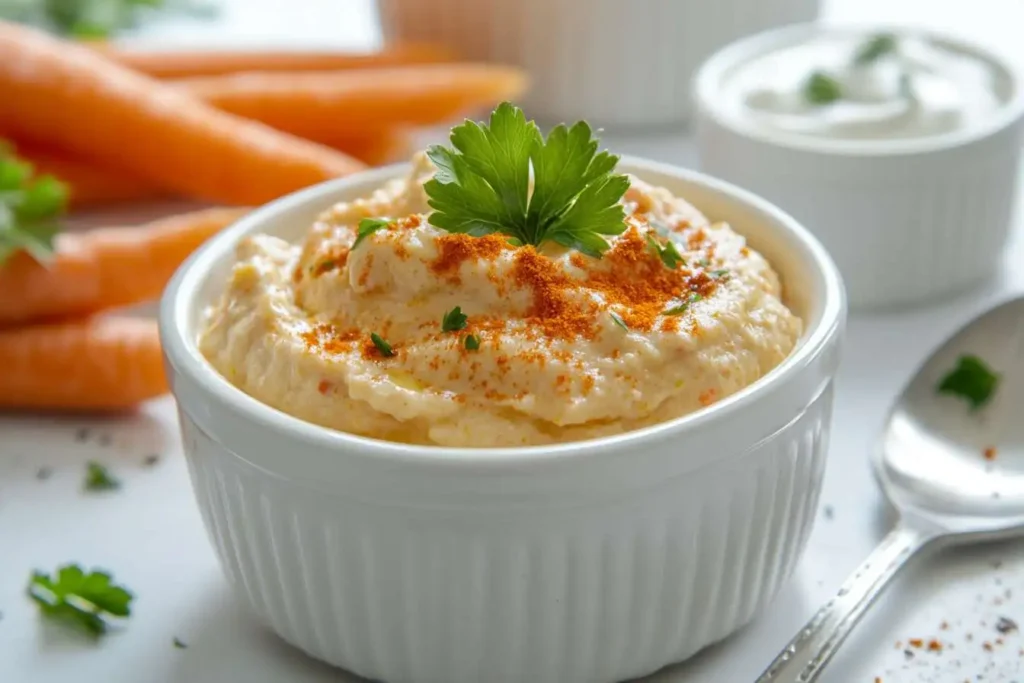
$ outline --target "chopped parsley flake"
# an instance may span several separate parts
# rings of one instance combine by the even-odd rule
[[[385,357],[392,357],[395,355],[391,345],[376,333],[371,333],[370,336],[372,342],[381,355]]]
[[[463,314],[460,307],[456,306],[451,310],[445,313],[442,320],[442,332],[452,332],[461,330],[466,327],[468,318],[465,314]]]
[[[186,643],[179,638],[174,636],[173,641],[173,646],[177,649],[185,649],[188,647]]]
[[[615,311],[610,312],[610,317],[612,318],[613,322],[624,330],[629,331],[628,327],[622,318]]]
[[[121,484],[120,480],[113,476],[106,467],[99,463],[94,461],[89,461],[86,467],[86,474],[83,485],[86,490],[93,491],[111,490],[120,488]]]
[[[993,372],[982,359],[973,355],[962,355],[958,360],[956,367],[944,376],[937,388],[937,392],[961,397],[968,402],[972,410],[976,410],[984,405],[990,400],[996,389],[999,381],[999,375]]]
[[[702,299],[700,294],[694,292],[689,296],[687,300],[679,304],[664,311],[661,315],[668,316],[674,316],[681,315],[689,309],[690,305]]]
[[[370,218],[365,218],[360,221],[357,232],[357,236],[351,248],[352,251],[368,236],[380,230],[388,227],[391,223],[390,219]]]
[[[821,71],[816,71],[809,76],[803,87],[803,92],[804,96],[810,103],[818,105],[825,105],[830,104],[842,98],[842,89],[840,84],[836,79]]]
[[[479,338],[475,335],[470,334],[466,336],[464,344],[467,350],[478,350],[480,346],[480,342]]]
[[[106,633],[108,626],[108,617],[130,617],[130,604],[134,596],[123,587],[114,585],[110,573],[95,570],[87,575],[78,565],[70,564],[59,568],[53,577],[38,571],[32,573],[27,589],[27,594],[38,605],[45,616],[66,622],[97,636]]]
[[[853,61],[855,65],[860,66],[868,65],[893,52],[897,49],[898,45],[897,39],[895,35],[888,33],[883,33],[870,38],[859,47],[854,56]]]
[[[666,267],[671,270],[675,270],[684,260],[682,256],[678,251],[674,243],[669,239],[663,247],[652,235],[647,235],[647,241],[652,250],[661,260]]]

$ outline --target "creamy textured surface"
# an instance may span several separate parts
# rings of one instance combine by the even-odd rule
[[[425,156],[418,155],[409,179],[394,182],[366,198],[340,204],[322,215],[299,246],[262,234],[243,240],[224,297],[210,309],[200,349],[224,376],[253,397],[292,415],[336,429],[392,441],[451,446],[513,446],[580,440],[629,430],[687,414],[746,387],[783,361],[801,334],[801,321],[782,304],[779,279],[766,261],[725,224],[711,224],[690,204],[634,178],[625,198],[628,227],[599,261],[546,242],[541,248],[511,246],[500,234],[479,238],[447,233],[427,224],[423,183],[434,171]],[[671,234],[687,264],[668,269],[647,241],[657,230]],[[402,217],[351,249],[359,219],[370,216]],[[469,317],[466,329],[442,332],[443,314],[457,305]],[[395,356],[386,358],[369,338],[374,331],[392,345]],[[466,349],[468,333],[479,339],[479,349]],[[662,312],[693,300],[678,316]]]
[[[971,127],[986,119],[1006,101],[1008,83],[1004,70],[984,58],[924,38],[896,37],[896,49],[864,64],[856,64],[856,53],[872,38],[824,33],[814,39],[765,54],[735,68],[722,85],[730,114],[747,120],[762,128],[830,139],[900,139],[932,136]],[[814,104],[803,94],[806,81],[815,71],[829,75],[839,86],[843,97],[829,104]]]

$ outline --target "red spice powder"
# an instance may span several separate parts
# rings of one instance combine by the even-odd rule
[[[986,461],[994,461],[997,456],[997,448],[990,446],[983,449],[983,456]]]
[[[927,650],[935,652],[940,652],[943,650],[943,646],[941,642],[935,639],[931,639],[928,643]]]
[[[491,261],[495,259],[504,251],[512,248],[505,236],[494,234],[477,237],[459,233],[450,233],[440,236],[437,240],[438,256],[428,265],[435,274],[446,278],[452,283],[457,284],[461,281],[458,272],[463,263],[470,260],[480,260]]]
[[[325,395],[329,392],[332,387],[331,383],[326,380],[321,380],[319,383],[317,388],[319,393]]]

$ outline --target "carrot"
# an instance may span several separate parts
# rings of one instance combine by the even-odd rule
[[[134,51],[107,44],[93,47],[109,58],[135,70],[156,78],[177,78],[220,75],[246,71],[314,71],[376,68],[453,61],[455,56],[449,49],[434,44],[409,44],[392,46],[381,51],[368,53],[308,51]]]
[[[378,166],[408,159],[412,152],[414,138],[412,131],[401,129],[369,130],[362,132],[340,133],[332,146],[362,161],[371,166]]]
[[[128,409],[140,402],[164,394],[167,389],[156,322],[150,318],[102,317],[0,331],[0,361],[6,367],[0,375],[0,408],[93,411],[114,411]]]
[[[71,208],[80,208],[127,201],[154,199],[166,194],[152,184],[125,173],[105,168],[81,159],[50,150],[18,143],[16,149],[19,157],[31,163],[39,173],[50,174],[58,178],[68,186],[70,194]]]
[[[338,151],[276,131],[264,125],[222,112],[194,99],[180,89],[171,88],[102,57],[98,52],[82,45],[63,41],[32,29],[7,22],[0,22],[0,127],[20,137],[46,140],[50,144],[139,175],[158,185],[187,195],[229,204],[258,204],[335,176],[344,175],[363,168],[362,164]]]
[[[349,135],[349,131],[416,125],[433,125],[445,122],[478,108],[490,107],[503,100],[515,99],[525,89],[526,79],[522,71],[511,67],[471,64],[447,64],[360,71],[309,73],[252,73],[171,81],[190,93],[227,112],[258,120],[281,130],[333,146],[341,135]]]
[[[139,227],[111,228],[58,235],[53,259],[43,266],[24,253],[18,253],[0,267],[0,326],[84,314],[156,298],[182,261],[209,237],[244,214],[245,209],[208,209],[162,219]]]

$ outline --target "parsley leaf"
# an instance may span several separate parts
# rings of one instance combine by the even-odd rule
[[[821,71],[816,71],[809,76],[803,87],[803,93],[805,98],[813,104],[820,105],[824,105],[832,103],[842,98],[842,89],[840,84],[836,79]]]
[[[120,480],[113,476],[106,467],[99,463],[94,461],[87,462],[86,476],[83,484],[85,489],[91,491],[111,490],[120,488],[121,484]]]
[[[619,158],[605,151],[597,152],[598,143],[586,122],[556,126],[545,139],[534,122],[528,121],[520,109],[505,101],[493,111],[488,124],[467,121],[451,130],[451,148],[433,145],[426,153],[438,170],[424,186],[429,206],[435,210],[427,220],[440,229],[477,236],[500,232],[523,244],[537,245],[550,240],[596,258],[609,247],[603,236],[619,234],[625,229],[624,210],[619,201],[630,185],[627,176],[612,174]],[[530,192],[530,170],[534,181]]]
[[[647,234],[647,241],[650,247],[668,269],[674,270],[685,261],[670,238],[663,247],[652,235]]]
[[[137,25],[142,20],[158,11],[173,10],[197,16],[210,14],[216,10],[215,5],[194,0],[15,0],[6,2],[0,1],[0,18],[39,26],[58,34],[80,38],[100,39],[109,37],[116,32]]]
[[[28,596],[36,602],[46,616],[62,620],[81,628],[94,635],[103,635],[109,626],[107,617],[130,617],[130,604],[134,596],[123,587],[111,584],[112,576],[108,573],[94,570],[87,575],[78,565],[70,564],[59,568],[53,577],[38,571],[34,571],[27,587]]]
[[[624,330],[628,332],[629,328],[621,317],[615,311],[610,312],[610,316],[615,324],[622,328]]]
[[[883,33],[875,36],[869,39],[858,48],[854,56],[853,61],[855,65],[862,66],[870,64],[884,56],[895,51],[898,45],[896,36],[890,33]]]
[[[189,646],[184,641],[177,637],[174,637],[172,641],[173,645],[176,649],[185,649]]]
[[[675,316],[680,315],[688,310],[691,304],[701,300],[701,295],[695,292],[694,292],[683,302],[662,312],[662,315],[667,316]]]
[[[442,332],[451,332],[461,330],[465,328],[467,324],[468,317],[462,313],[460,307],[456,306],[451,310],[445,313],[442,320]]]
[[[1000,377],[990,369],[982,359],[973,355],[963,355],[958,360],[956,367],[944,376],[937,388],[937,392],[959,396],[968,402],[973,410],[980,408],[990,400],[998,384]]]
[[[58,219],[65,209],[67,201],[67,188],[60,182],[50,175],[36,175],[32,165],[16,157],[11,150],[0,141],[0,265],[14,253],[23,250],[40,262],[46,262],[54,250],[54,239],[59,230]]]
[[[372,342],[381,355],[385,357],[392,357],[395,355],[391,345],[376,333],[371,333],[370,337]]]
[[[480,339],[475,335],[470,334],[466,336],[464,344],[467,350],[478,350],[480,346]]]
[[[350,249],[353,250],[368,236],[380,230],[388,227],[391,223],[391,219],[369,218],[365,218],[360,221],[357,232],[357,236]]]

